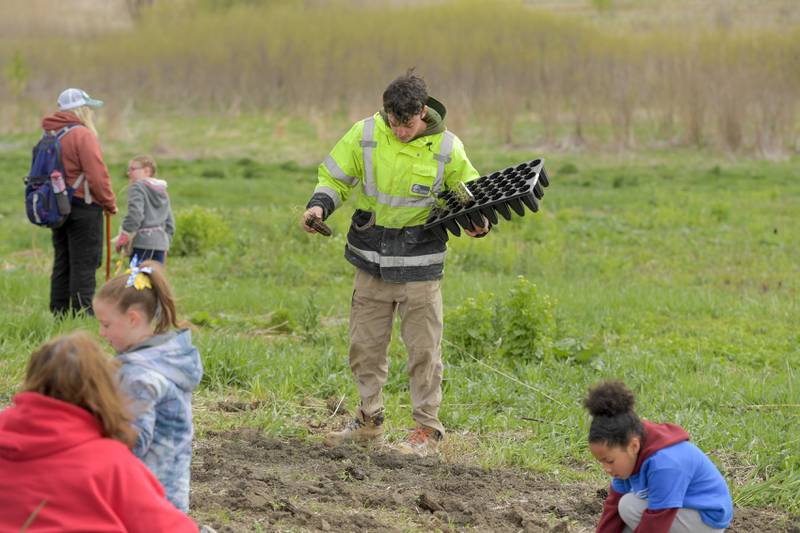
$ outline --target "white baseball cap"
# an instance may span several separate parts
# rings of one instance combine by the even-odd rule
[[[75,88],[68,88],[60,94],[57,101],[58,103],[59,110],[64,111],[74,109],[83,106],[88,106],[98,108],[103,106],[103,101],[99,100],[93,99],[83,90]]]

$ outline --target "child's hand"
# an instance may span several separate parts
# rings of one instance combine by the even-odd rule
[[[129,242],[129,237],[127,233],[121,232],[117,237],[112,240],[116,252],[120,252],[124,249],[126,249]]]

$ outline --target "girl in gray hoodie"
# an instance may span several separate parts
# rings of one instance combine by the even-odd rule
[[[136,256],[141,261],[152,259],[164,263],[175,229],[175,224],[167,191],[167,181],[156,178],[157,164],[152,156],[140,155],[130,160],[127,170],[129,180],[127,213],[123,221],[120,233],[116,240],[115,248],[118,253],[124,249],[130,257]]]

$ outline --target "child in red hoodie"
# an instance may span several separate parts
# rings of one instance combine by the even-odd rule
[[[93,531],[116,532],[198,532],[197,525],[168,501],[162,487],[150,471],[129,451],[137,439],[124,398],[118,391],[112,362],[94,339],[82,331],[51,340],[32,354],[22,391],[13,398],[14,405],[0,412],[0,531]]]
[[[728,488],[720,472],[707,456],[689,440],[689,435],[679,426],[672,424],[656,424],[640,419],[633,410],[635,401],[633,393],[621,382],[613,381],[603,383],[591,389],[584,403],[593,418],[589,432],[589,447],[592,454],[603,466],[604,470],[613,478],[597,529],[598,533],[713,533],[725,531],[733,516],[732,501]]]

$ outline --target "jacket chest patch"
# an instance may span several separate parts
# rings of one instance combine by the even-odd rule
[[[423,195],[429,195],[431,191],[431,186],[415,183],[411,187],[411,192],[416,194]]]

